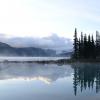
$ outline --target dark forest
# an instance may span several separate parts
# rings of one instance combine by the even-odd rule
[[[98,32],[96,30],[96,38],[95,41],[93,36],[93,35],[88,34],[90,35],[84,34],[81,32],[81,36],[78,38],[77,36],[78,32],[77,34],[77,30],[75,27],[74,40],[74,44],[73,42],[74,48],[73,56],[71,56],[75,59],[99,59],[100,57],[100,37]]]

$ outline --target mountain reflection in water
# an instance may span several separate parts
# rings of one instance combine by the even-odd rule
[[[40,64],[24,63],[1,63],[0,66],[0,80],[6,80],[11,79],[15,80],[15,79],[30,80],[40,80],[45,82],[46,83],[51,83],[55,81],[60,78],[66,77],[71,75],[72,71],[71,67],[68,67],[68,64],[67,67],[64,65],[60,66],[53,64],[47,65],[49,64]]]

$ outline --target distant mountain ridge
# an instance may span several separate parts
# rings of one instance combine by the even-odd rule
[[[67,57],[65,56],[69,57],[74,53],[71,51],[67,52],[63,52],[57,55],[59,56],[63,57],[61,56],[65,57]]]
[[[55,50],[49,49],[45,49],[33,47],[13,47],[6,43],[0,42],[0,56],[24,56],[29,57],[27,56],[32,57],[64,57],[69,56],[73,53],[71,52],[62,52],[58,54],[57,53]]]
[[[56,51],[48,49],[47,50],[39,48],[31,47],[21,47],[23,48],[19,47],[21,48],[15,47],[13,47],[5,43],[0,42],[0,56],[56,56]]]

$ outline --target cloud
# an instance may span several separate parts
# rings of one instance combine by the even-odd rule
[[[63,50],[67,50],[65,51],[72,49],[72,40],[68,38],[61,37],[56,34],[52,34],[51,36],[40,38],[26,37],[15,37],[11,38],[10,36],[10,38],[5,35],[1,34],[0,37],[0,41],[6,43],[7,43],[14,47],[34,47],[46,49],[61,50],[59,51]]]

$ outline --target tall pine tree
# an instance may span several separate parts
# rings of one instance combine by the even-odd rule
[[[80,58],[83,58],[84,56],[84,44],[83,33],[81,31],[81,35],[80,46]]]
[[[77,29],[75,27],[74,39],[74,45],[73,43],[74,47],[74,52],[73,56],[76,60],[78,57],[78,53],[79,49],[78,51],[79,46],[78,48],[78,42],[77,33]]]
[[[92,49],[91,47],[92,53],[92,58],[95,58],[96,56],[96,52],[95,54],[96,49],[94,39],[92,34],[92,39],[91,43]]]
[[[84,53],[82,54],[84,54],[84,58],[88,58],[87,47],[87,35],[85,33],[84,38],[84,48],[83,49]]]

